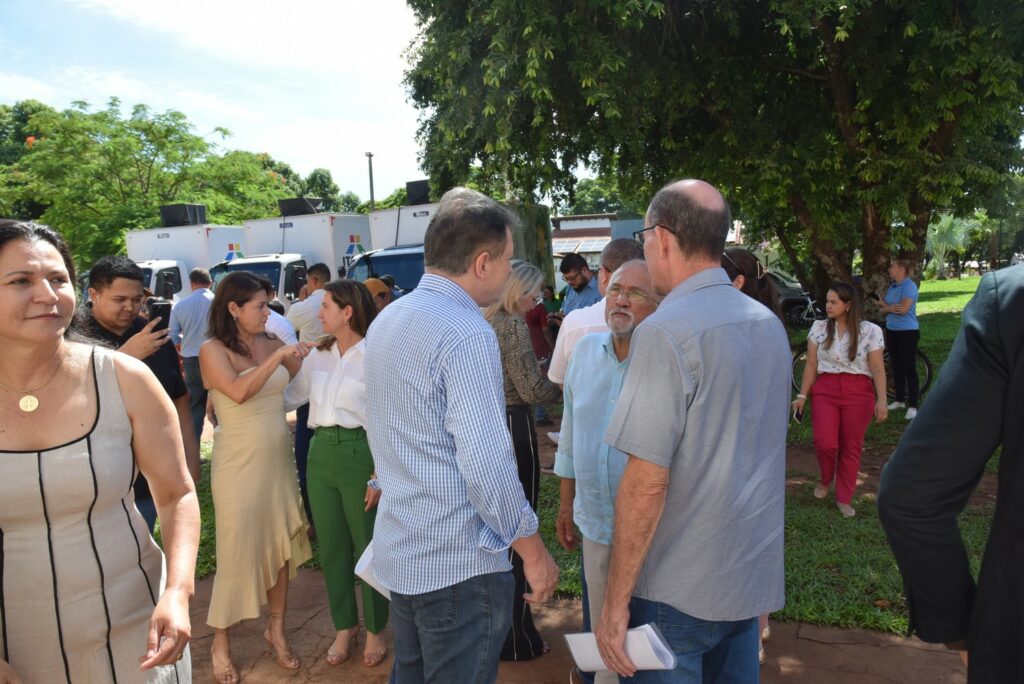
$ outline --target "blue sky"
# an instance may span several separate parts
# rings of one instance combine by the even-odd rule
[[[225,148],[267,152],[304,174],[317,167],[329,168],[342,191],[352,190],[365,199],[369,196],[366,151],[373,152],[375,194],[379,198],[424,175],[417,166],[417,111],[408,103],[402,83],[406,51],[416,34],[415,19],[403,0],[337,1],[308,0],[231,2],[215,0],[0,0],[0,104],[35,98],[60,109],[79,99],[101,109],[112,95],[120,98],[126,109],[141,102],[157,110],[176,109],[185,113],[199,132]],[[233,136],[223,141],[211,133],[216,125],[232,130]]]

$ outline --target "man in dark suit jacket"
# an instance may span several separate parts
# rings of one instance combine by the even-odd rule
[[[878,495],[878,511],[905,582],[912,631],[924,640],[969,653],[969,682],[1024,682],[1024,264],[986,274],[963,314],[962,327],[938,380],[915,420],[911,422],[884,471]],[[1001,444],[997,505],[976,588],[956,520],[983,473],[986,462]]]

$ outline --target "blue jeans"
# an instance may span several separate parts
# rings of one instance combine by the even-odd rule
[[[185,383],[190,396],[190,412],[194,426],[196,441],[200,442],[205,420],[207,396],[207,391],[204,387],[200,369],[198,357],[183,357]]]
[[[308,454],[311,440],[314,433],[308,426],[309,411],[310,407],[308,403],[296,408],[295,443],[295,458],[300,489],[303,505],[307,516],[307,520],[312,521],[312,514],[309,502],[307,480],[307,472]]]
[[[638,671],[633,679],[619,678],[623,682],[634,682],[638,684],[664,683],[743,684],[759,682],[758,639],[758,617],[736,621],[705,621],[679,611],[664,603],[633,597],[630,602],[630,628],[653,622],[657,625],[677,658],[677,667],[671,671],[654,670]]]
[[[418,595],[391,594],[391,623],[394,636],[395,660],[389,679],[392,684],[479,684],[492,683],[496,680],[500,651],[511,624],[514,583],[511,571],[476,576],[446,588]]]

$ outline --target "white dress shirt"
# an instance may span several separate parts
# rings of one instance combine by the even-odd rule
[[[273,334],[280,339],[287,345],[296,344],[298,340],[294,329],[288,319],[274,311],[270,309],[270,314],[265,326],[266,331]]]
[[[564,318],[557,337],[555,348],[552,354],[549,366],[548,379],[557,384],[564,384],[569,364],[575,346],[586,334],[609,331],[605,317],[606,299],[602,298],[597,302],[589,306],[572,311]]]
[[[289,384],[285,394],[286,407],[291,408],[308,402],[310,406],[308,424],[311,429],[319,427],[338,426],[351,429],[366,427],[366,388],[364,377],[365,340],[361,340],[343,354],[339,356],[337,341],[327,350],[315,349],[304,359],[300,370]]]
[[[315,291],[304,300],[294,302],[289,309],[287,316],[289,321],[302,341],[312,343],[324,335],[322,322],[317,318],[325,292],[322,288]]]

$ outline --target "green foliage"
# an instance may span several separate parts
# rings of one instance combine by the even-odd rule
[[[92,113],[83,101],[62,112],[40,107],[29,119],[27,124],[39,133],[35,142],[13,165],[0,169],[4,180],[0,187],[0,208],[13,208],[17,203],[34,202],[46,208],[38,218],[61,230],[81,264],[87,264],[99,256],[122,252],[124,230],[157,225],[157,206],[179,199],[196,179],[196,169],[211,153],[211,144],[192,132],[192,126],[181,112],[154,113],[145,105],[135,105],[128,116],[122,116],[119,101],[114,97],[106,108]]]
[[[316,168],[306,178],[304,182],[303,196],[321,198],[323,202],[323,212],[338,212],[341,204],[340,189],[334,181],[329,170],[322,168]]]
[[[647,198],[664,182],[677,177],[702,177],[725,189],[738,213],[759,232],[766,228],[789,238],[795,256],[812,256],[827,277],[850,279],[854,250],[863,254],[865,280],[872,291],[884,286],[890,250],[899,245],[916,257],[924,247],[926,227],[935,208],[973,209],[960,205],[994,185],[1008,169],[1020,165],[1024,79],[1024,7],[1021,3],[860,1],[841,4],[824,0],[720,1],[715,3],[601,0],[591,2],[488,0],[410,0],[423,32],[406,79],[414,102],[421,110],[423,165],[438,188],[466,180],[475,165],[504,178],[517,192],[568,197],[580,163],[617,180],[628,197]]]
[[[646,208],[641,202],[632,202],[625,199],[620,192],[617,180],[613,177],[598,177],[594,178],[581,179],[575,186],[573,201],[568,210],[567,214],[590,214],[613,213],[618,214],[620,219],[638,218],[644,215]]]
[[[948,213],[942,213],[937,218],[928,228],[927,241],[927,248],[935,259],[936,263],[936,277],[941,280],[946,279],[946,261],[948,253],[955,250],[962,250],[969,239],[972,232],[978,232],[983,224],[976,219],[964,219]]]
[[[57,228],[67,239],[80,266],[88,266],[100,256],[123,252],[125,231],[159,225],[159,205],[184,201],[205,204],[209,221],[224,225],[278,214],[277,199],[307,195],[324,198],[326,211],[357,211],[361,202],[353,192],[341,193],[328,170],[317,168],[304,179],[289,166],[265,153],[230,151],[220,155],[214,143],[194,133],[192,125],[180,111],[154,112],[144,105],[137,105],[124,115],[119,99],[112,98],[105,109],[94,111],[82,101],[61,112],[32,100],[0,106],[0,216],[39,220]],[[379,206],[396,206],[406,198],[404,189],[383,200]],[[231,134],[223,128],[214,130],[222,138]]]
[[[397,188],[389,195],[382,199],[375,199],[374,206],[374,210],[388,209],[401,207],[406,205],[408,200],[407,190],[404,188]],[[368,200],[359,204],[355,210],[359,213],[370,213],[370,202]]]

